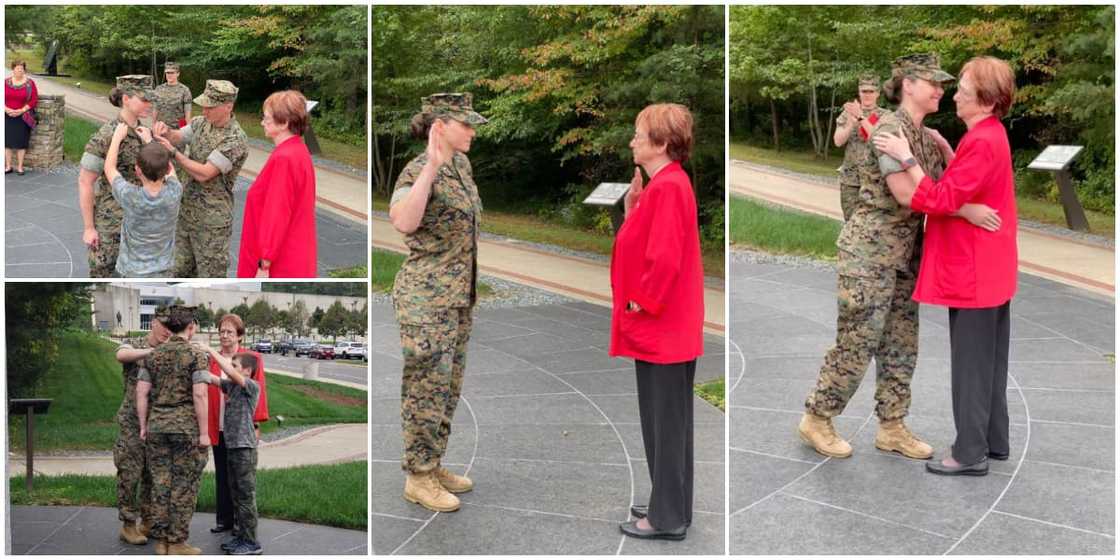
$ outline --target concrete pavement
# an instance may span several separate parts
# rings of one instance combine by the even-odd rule
[[[598,305],[610,306],[611,300],[609,265],[604,262],[563,254],[548,252],[521,244],[511,239],[502,240],[480,239],[479,244],[479,267],[482,272],[507,280],[532,286]],[[710,333],[722,335],[725,327],[724,290],[708,287],[705,291],[705,330]],[[372,216],[373,246],[400,253],[408,253],[400,235],[387,220],[379,216]]]
[[[462,508],[456,513],[436,514],[402,499],[400,400],[401,357],[398,328],[390,304],[371,305],[371,327],[372,537],[374,554],[440,555],[567,554],[723,555],[724,551],[724,413],[697,397],[695,401],[695,480],[693,524],[684,542],[646,541],[622,537],[617,524],[627,520],[629,505],[646,503],[650,486],[640,428],[632,361],[608,357],[609,308],[580,301],[563,304],[477,310],[469,348],[462,394],[443,464],[458,473],[466,472],[476,483],[473,491],[461,496]],[[723,337],[705,335],[705,355],[698,360],[697,381],[723,378],[725,359]]]
[[[809,555],[922,554],[1028,555],[1115,554],[1115,320],[1113,299],[1022,273],[1019,292],[1011,304],[1011,334],[1008,393],[1011,447],[1009,461],[992,461],[987,477],[942,478],[925,472],[923,463],[875,450],[874,371],[869,371],[848,408],[834,421],[839,433],[851,442],[855,452],[849,459],[826,459],[801,442],[795,430],[826,350],[835,341],[836,277],[830,268],[737,251],[730,256],[729,416],[730,554]],[[941,454],[956,437],[951,413],[948,320],[946,309],[922,305],[918,360],[909,425]]]
[[[365,178],[323,166],[316,165],[316,186],[318,206],[354,222],[365,223],[369,212],[369,185]],[[40,94],[65,95],[66,108],[68,112],[99,123],[110,121],[119,111],[103,96],[53,81],[47,77],[35,75],[35,78]],[[270,152],[250,143],[249,156],[241,171],[241,175],[252,180],[262,169]],[[200,108],[196,106],[192,110],[194,115],[201,115]]]
[[[332,464],[354,461],[362,461],[368,459],[368,424],[332,424],[312,428],[281,440],[262,443],[258,450],[258,469],[286,468],[305,465]],[[50,476],[64,474],[108,475],[115,476],[116,470],[111,455],[68,456],[43,456],[35,455],[34,467],[36,476]],[[11,455],[8,460],[8,477],[24,474],[26,469],[24,456]],[[213,471],[213,457],[211,453],[205,470]]]
[[[120,528],[116,508],[71,506],[12,506],[10,513],[10,553],[16,555],[32,554],[39,555],[117,555],[154,555],[154,543],[134,547],[117,539]],[[261,518],[258,522],[257,533],[265,554],[294,554],[310,556],[329,555],[366,555],[368,548],[368,532]],[[213,534],[208,531],[213,525],[213,513],[196,513],[191,522],[189,543],[202,549],[203,555],[225,555],[220,548],[221,542],[229,537],[229,533]]]
[[[1020,267],[1023,271],[1069,285],[1115,297],[1115,250],[1020,226],[1018,242]],[[733,194],[759,199],[840,220],[842,216],[839,201],[838,184],[804,180],[758,164],[731,160],[729,186]]]

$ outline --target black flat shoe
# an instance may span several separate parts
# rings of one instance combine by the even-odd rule
[[[950,476],[984,476],[988,474],[988,462],[986,458],[977,463],[969,465],[960,465],[956,467],[950,467],[943,464],[941,459],[936,458],[926,461],[926,470],[931,473],[939,475]]]
[[[630,509],[631,516],[637,519],[645,518],[648,514],[648,506],[644,505],[633,505]]]
[[[13,172],[13,169],[11,168],[6,168],[5,170],[5,174],[9,174]]]
[[[987,457],[994,460],[1005,461],[1009,459],[1009,454],[999,454],[990,452],[987,453]]]
[[[17,175],[22,176],[26,173],[22,170],[17,170],[16,173]]]
[[[231,525],[225,525],[220,524],[210,529],[210,533],[220,533],[229,531],[234,527]]]
[[[643,530],[637,526],[638,521],[633,521],[620,524],[619,527],[621,532],[630,537],[644,539],[656,539],[680,541],[686,539],[687,528],[683,526],[672,530],[660,530],[655,528],[648,530]]]

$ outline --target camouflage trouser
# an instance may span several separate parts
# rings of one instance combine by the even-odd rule
[[[114,272],[119,252],[121,231],[123,216],[115,216],[112,210],[106,209],[94,208],[94,225],[99,237],[98,246],[94,249],[88,249],[89,277],[94,278],[110,278]],[[115,212],[123,212],[118,208]]]
[[[232,234],[232,213],[216,208],[212,211],[202,213],[203,218],[199,220],[191,219],[189,215],[180,217],[177,228],[175,243],[174,277],[185,278],[225,278],[229,276],[230,254],[230,246]]]
[[[859,201],[860,184],[853,185],[840,182],[840,202],[844,221],[848,220],[854,211]]]
[[[152,508],[152,483],[151,474],[146,461],[145,442],[140,439],[138,426],[122,423],[113,451],[114,464],[117,470],[117,502],[120,521],[133,523],[140,519],[151,520],[153,515]]]
[[[152,538],[161,539],[170,544],[185,542],[189,536],[189,527],[195,509],[201,476],[208,459],[206,449],[197,445],[197,438],[184,434],[148,433],[146,450],[153,483],[153,504],[154,524],[151,534]]]
[[[850,260],[841,255],[838,282],[838,313],[836,343],[826,354],[814,389],[805,402],[806,409],[816,415],[828,418],[840,415],[857,389],[873,356],[877,368],[876,413],[881,420],[891,420],[905,417],[908,413],[911,397],[910,383],[917,359],[918,327],[918,303],[911,299],[916,279],[914,273]]]
[[[452,420],[460,396],[468,341],[472,325],[471,308],[459,308],[398,310],[401,332],[401,344],[404,363],[401,392],[401,413],[404,444],[403,469],[413,473],[427,472],[436,468],[445,451],[450,433]]]
[[[238,536],[245,540],[257,542],[257,530],[256,480],[257,448],[233,448],[227,450],[226,456],[228,473],[227,478],[234,508],[234,523],[238,528]]]

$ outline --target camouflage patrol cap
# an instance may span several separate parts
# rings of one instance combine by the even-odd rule
[[[147,101],[154,101],[153,80],[150,75],[124,75],[116,77],[116,87],[129,96],[139,97]]]
[[[165,326],[170,317],[170,307],[166,305],[160,305],[156,307],[153,315],[153,319],[157,321]]]
[[[867,87],[872,87],[878,90],[880,83],[877,75],[870,73],[864,73],[859,76],[858,81],[858,87],[861,89]]]
[[[941,69],[938,55],[931,53],[920,53],[903,56],[896,59],[892,66],[892,78],[900,76],[911,76],[935,82],[947,82],[956,81],[955,77]]]
[[[422,98],[422,112],[442,116],[446,116],[461,122],[476,126],[488,123],[487,119],[472,109],[472,93],[438,93]]]
[[[165,72],[172,71],[176,71],[176,72],[180,71],[180,67],[179,63],[169,61],[165,63],[165,69],[164,67]]]
[[[226,103],[235,101],[239,90],[232,82],[225,80],[207,80],[204,90],[202,94],[194,98],[194,103],[204,107],[214,107]]]

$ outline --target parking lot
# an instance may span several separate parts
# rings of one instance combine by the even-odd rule
[[[280,354],[263,354],[266,369],[276,369],[296,373],[303,373],[308,365],[312,363],[319,363],[319,377],[359,384],[368,387],[368,368],[367,363],[360,360],[352,359],[319,360],[311,359],[305,356],[296,357],[291,352],[286,357]]]

